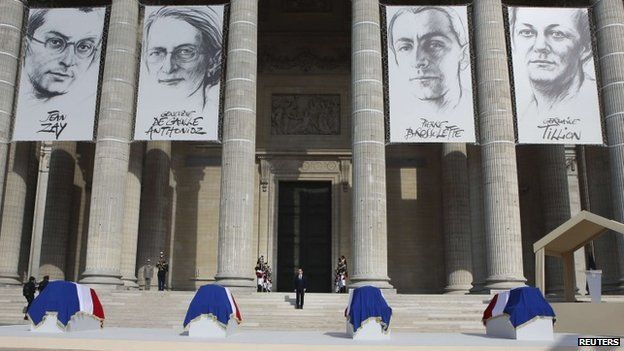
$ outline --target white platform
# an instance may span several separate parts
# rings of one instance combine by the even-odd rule
[[[390,332],[389,328],[385,333],[381,324],[375,319],[370,319],[363,322],[358,330],[356,331],[353,330],[353,326],[348,320],[346,323],[347,334],[355,340],[386,340],[390,339]]]
[[[47,312],[42,321],[39,325],[35,326],[31,320],[30,325],[30,331],[42,333],[63,333],[77,331],[98,330],[102,328],[102,324],[101,321],[92,316],[81,313],[74,314],[64,329],[58,321],[57,314],[56,312]]]
[[[189,323],[188,330],[188,334],[190,337],[213,338],[225,338],[235,333],[239,324],[237,322],[234,318],[230,318],[226,328],[221,325],[210,316],[206,315],[201,315],[200,318]]]
[[[192,338],[182,334],[182,326],[164,329],[124,328],[109,327],[95,331],[58,334],[33,333],[28,331],[28,325],[0,326],[0,348],[25,350],[29,349],[57,351],[62,350],[112,351],[129,350],[168,351],[176,350],[193,351],[217,350],[222,351],[272,351],[283,350],[312,351],[377,350],[381,348],[385,351],[430,351],[434,350],[455,351],[490,351],[513,350],[549,351],[565,349],[576,350],[578,337],[592,335],[566,334],[557,333],[552,341],[526,341],[488,337],[483,333],[405,333],[393,329],[391,340],[381,341],[354,341],[344,332],[300,331],[243,330],[228,338],[219,339]]]
[[[509,319],[509,315],[502,315],[489,319],[486,323],[486,334],[491,337],[512,339],[519,340],[553,340],[553,326],[552,317],[539,317],[516,328],[514,328]]]

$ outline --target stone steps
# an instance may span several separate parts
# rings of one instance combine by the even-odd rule
[[[235,293],[236,300],[242,311],[244,322],[241,329],[286,330],[315,330],[330,331],[343,330],[345,326],[344,311],[349,295],[308,293],[306,297],[305,310],[294,310],[295,293]],[[392,330],[416,332],[482,332],[481,315],[490,299],[490,295],[422,295],[386,294],[387,301],[393,309]],[[104,307],[107,318],[106,325],[112,327],[140,327],[181,329],[183,320],[189,303],[194,296],[194,292],[182,291],[171,291],[167,292],[147,291],[98,290],[98,294]],[[19,287],[0,288],[0,324],[24,324],[21,308],[26,304]],[[624,301],[624,296],[604,296],[605,301]],[[149,313],[149,322],[145,317]]]
[[[345,327],[344,310],[348,301],[348,294],[329,294],[307,293],[303,310],[294,310],[295,293],[234,293],[237,303],[241,309],[244,320],[241,329],[342,331]],[[385,297],[389,305],[393,308],[392,329],[396,331],[417,332],[484,332],[480,318],[491,297],[487,295],[421,295],[393,294],[387,293]],[[106,318],[106,325],[111,327],[162,328],[180,329],[189,303],[194,296],[194,292],[182,291],[170,291],[166,292],[146,291],[98,290],[98,295],[104,307]],[[25,303],[20,287],[0,287],[0,325],[25,323],[21,311]],[[624,296],[603,296],[605,301],[624,302]]]

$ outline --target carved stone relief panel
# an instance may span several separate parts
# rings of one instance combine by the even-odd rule
[[[271,96],[271,135],[340,135],[340,94],[275,94]]]
[[[340,173],[340,166],[338,161],[322,160],[306,160],[306,161],[290,159],[272,159],[270,162],[270,169],[273,174],[317,173]]]

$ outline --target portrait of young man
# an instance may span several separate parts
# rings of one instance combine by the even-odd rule
[[[26,31],[24,55],[22,63],[16,119],[13,140],[92,140],[99,74],[105,12],[104,8],[30,9]]]
[[[466,6],[388,6],[386,11],[387,25],[389,95],[390,105],[390,142],[470,142],[475,141],[470,50]]]
[[[222,50],[223,6],[147,6],[145,13],[138,100],[135,139],[142,140],[217,140],[220,84],[222,68]]]
[[[602,143],[601,125],[590,28],[587,10],[580,8],[542,8],[510,7],[509,12],[509,30],[511,37],[513,70],[516,100],[516,112],[518,120],[518,137],[520,143],[554,143],[571,144]]]

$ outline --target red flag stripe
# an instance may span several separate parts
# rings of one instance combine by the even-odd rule
[[[484,311],[482,320],[484,324],[485,324],[488,319],[492,317],[492,312],[496,304],[498,298],[498,294],[496,294],[493,298],[488,306],[485,311]]]
[[[103,308],[101,304],[97,295],[93,289],[90,289],[92,301],[93,303],[93,315],[101,319],[105,319]]]
[[[242,322],[242,319],[239,308],[238,307],[233,295],[232,296],[232,300],[234,304],[236,311],[235,310],[237,320],[240,322]]]

